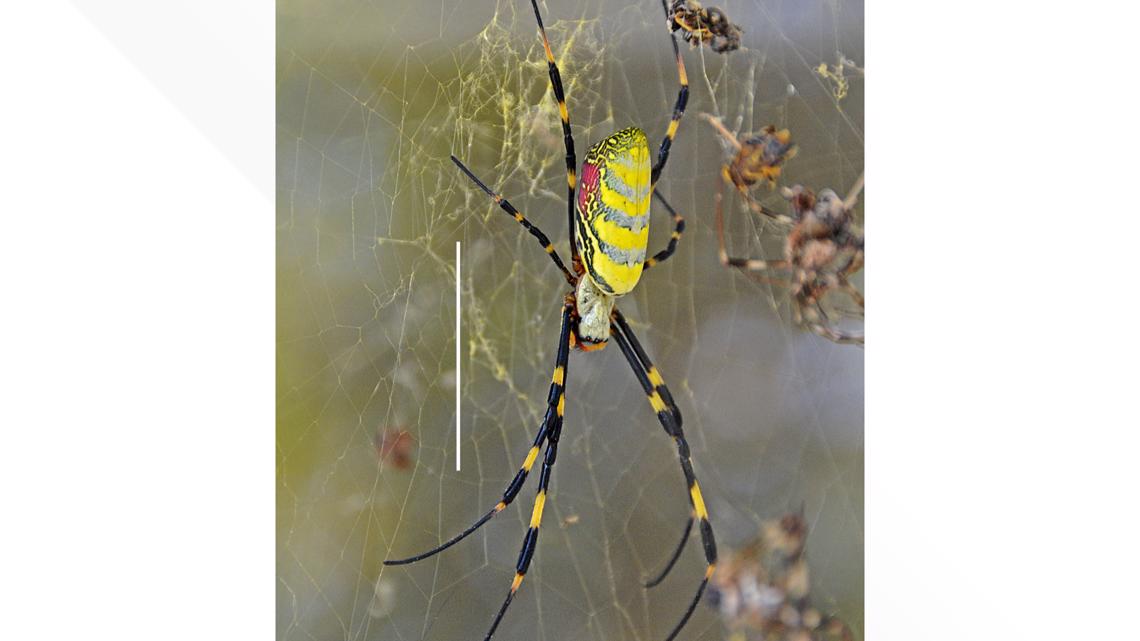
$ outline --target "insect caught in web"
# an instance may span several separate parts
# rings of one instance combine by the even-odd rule
[[[864,185],[861,175],[843,200],[832,189],[824,189],[818,196],[802,185],[782,189],[781,194],[790,204],[792,216],[780,214],[759,205],[760,213],[775,220],[792,226],[785,239],[783,260],[770,260],[729,257],[725,245],[723,215],[723,182],[718,182],[719,187],[715,198],[715,213],[720,261],[723,265],[766,274],[761,279],[788,287],[795,322],[834,342],[864,344],[864,333],[844,331],[835,327],[823,305],[823,298],[832,293],[845,294],[857,308],[855,315],[861,316],[864,308],[864,297],[849,281],[849,277],[862,268],[864,256],[864,239],[862,231],[854,225],[852,210]]]
[[[684,230],[684,220],[655,190],[688,100],[688,79],[675,35],[670,36],[680,86],[669,124],[652,167],[647,136],[639,127],[625,128],[599,141],[588,150],[581,168],[581,184],[576,197],[576,157],[562,80],[535,0],[531,0],[546,58],[551,86],[559,111],[566,153],[567,211],[572,266],[568,268],[545,234],[504,198],[492,190],[456,157],[450,157],[463,173],[536,238],[572,288],[563,298],[557,353],[544,418],[519,470],[505,489],[499,502],[461,533],[431,550],[406,558],[385,560],[385,566],[408,564],[430,557],[461,541],[506,508],[517,496],[544,446],[545,450],[530,522],[522,544],[510,590],[494,618],[484,640],[491,639],[520,586],[534,556],[562,428],[571,347],[586,352],[603,349],[611,338],[616,342],[667,435],[674,439],[687,489],[690,513],[682,538],[663,571],[645,586],[650,588],[663,580],[679,557],[695,523],[699,525],[706,566],[705,574],[685,611],[666,639],[675,639],[693,613],[716,567],[716,545],[707,510],[692,464],[690,449],[683,432],[681,414],[662,378],[616,304],[617,299],[633,290],[644,271],[670,258]],[[651,200],[655,195],[672,215],[674,228],[666,248],[646,258]],[[664,0],[661,0],[667,20],[672,16]]]
[[[706,44],[716,53],[725,53],[739,49],[741,42],[742,29],[730,21],[724,11],[717,7],[704,8],[697,0],[675,0],[670,7],[670,26],[673,31],[681,30],[683,38],[693,46],[700,46]]]

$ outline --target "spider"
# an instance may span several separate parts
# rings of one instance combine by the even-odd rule
[[[714,572],[717,557],[715,541],[707,510],[692,464],[690,449],[683,432],[681,414],[662,378],[617,306],[616,299],[632,290],[643,272],[671,257],[684,230],[684,219],[655,190],[688,100],[688,79],[675,36],[670,33],[680,86],[670,122],[651,168],[649,142],[643,130],[633,127],[625,128],[599,141],[587,151],[581,170],[581,185],[575,199],[576,159],[562,80],[535,0],[531,0],[546,58],[551,85],[559,111],[566,155],[568,225],[571,241],[571,269],[566,266],[546,235],[507,200],[491,189],[455,156],[450,158],[464,174],[536,239],[572,288],[563,298],[559,339],[545,415],[523,463],[503,493],[501,500],[468,528],[437,547],[411,557],[384,561],[385,565],[402,565],[428,558],[463,540],[515,500],[545,443],[545,452],[528,530],[525,535],[510,588],[484,639],[491,639],[529,569],[536,547],[563,423],[569,354],[572,347],[585,352],[603,349],[611,338],[616,342],[642,388],[663,429],[675,442],[691,508],[684,535],[663,572],[645,587],[657,585],[671,569],[689,537],[694,522],[698,522],[706,564],[706,572],[685,612],[666,639],[673,640],[687,623]],[[672,215],[674,228],[666,248],[646,259],[651,195],[656,197]],[[668,7],[661,1],[668,18]]]
[[[796,324],[805,325],[815,333],[838,343],[864,344],[864,334],[841,331],[833,327],[822,305],[822,299],[831,292],[844,292],[862,313],[865,299],[847,278],[862,268],[864,255],[863,232],[854,226],[852,210],[864,183],[861,175],[843,200],[832,189],[825,189],[817,196],[809,189],[800,185],[782,189],[781,194],[790,203],[793,215],[789,217],[757,205],[761,214],[792,226],[785,240],[784,259],[775,261],[729,257],[725,248],[723,218],[723,181],[718,181],[718,190],[714,200],[720,263],[750,272],[787,271],[790,282],[779,282],[789,287]]]
[[[723,166],[721,174],[724,181],[733,184],[749,206],[756,213],[763,214],[763,208],[751,198],[749,191],[757,183],[762,180],[766,181],[770,189],[774,187],[782,171],[782,164],[796,155],[798,149],[791,141],[790,132],[786,129],[777,131],[774,126],[768,125],[758,134],[747,134],[739,138],[727,130],[718,118],[702,112],[701,117],[710,123],[721,137],[726,147],[736,151],[732,162]]]
[[[730,22],[726,14],[720,9],[716,7],[703,8],[701,4],[695,0],[675,0],[670,9],[670,26],[673,31],[684,30],[683,38],[693,46],[698,46],[707,43],[715,53],[726,53],[739,48],[742,31],[740,27]]]

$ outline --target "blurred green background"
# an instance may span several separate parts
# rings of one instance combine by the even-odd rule
[[[284,639],[481,639],[509,586],[533,499],[535,474],[512,506],[464,543],[417,565],[382,568],[382,559],[420,552],[459,532],[498,500],[529,446],[544,409],[565,284],[533,239],[471,186],[446,158],[453,152],[527,214],[567,254],[562,146],[537,33],[529,3],[483,0],[438,3],[280,0],[278,4],[278,406],[278,637]],[[770,123],[790,128],[800,150],[786,168],[784,182],[845,191],[863,169],[863,78],[855,75],[842,102],[815,68],[842,55],[863,65],[862,2],[746,2],[720,4],[744,28],[743,49],[723,56],[681,45],[693,87],[689,106],[659,188],[686,215],[689,226],[676,254],[619,302],[677,398],[721,548],[735,547],[754,537],[760,520],[803,508],[810,530],[807,546],[815,604],[863,634],[863,350],[828,342],[793,326],[784,293],[718,265],[711,203],[724,151],[698,112],[715,113],[747,133]],[[670,630],[699,581],[704,564],[695,539],[666,583],[647,593],[638,583],[666,561],[689,510],[674,447],[657,422],[617,347],[571,357],[565,427],[538,550],[527,579],[495,637],[499,639],[660,639]],[[621,127],[637,123],[656,142],[665,130],[678,85],[660,3],[551,2],[541,7],[565,81],[579,162],[591,143]],[[738,255],[779,256],[782,230],[750,217],[731,196],[727,211],[731,250]],[[462,472],[455,472],[455,244],[462,241]],[[413,464],[404,470],[377,456],[377,433],[405,429],[414,437]],[[713,640],[726,637],[714,609],[701,607],[680,638]],[[650,246],[653,252],[668,240],[668,216],[655,207]],[[761,189],[765,203],[781,209],[780,197]]]

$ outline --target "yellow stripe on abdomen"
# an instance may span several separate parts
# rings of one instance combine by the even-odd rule
[[[651,192],[650,181],[651,171],[648,141],[641,129],[627,128],[607,137],[590,148],[583,163],[581,184],[578,196],[578,241],[588,274],[601,291],[616,296],[630,292],[639,280],[646,256]]]
[[[613,172],[613,177],[634,190],[640,196],[647,196],[650,183],[651,171],[648,153],[648,147],[646,142],[643,152],[633,148],[627,156],[619,156],[607,164],[608,170]],[[647,197],[645,201],[645,209],[649,208]]]
[[[632,230],[622,225],[620,221],[615,221],[599,216],[592,221],[591,226],[594,236],[608,245],[627,251],[645,250],[648,243],[648,226],[646,225],[637,230]]]

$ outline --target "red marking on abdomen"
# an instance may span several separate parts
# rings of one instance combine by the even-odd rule
[[[599,182],[600,172],[598,166],[588,162],[584,162],[582,166],[578,197],[578,211],[584,213],[586,210],[586,204],[590,196],[595,194],[599,187]]]

